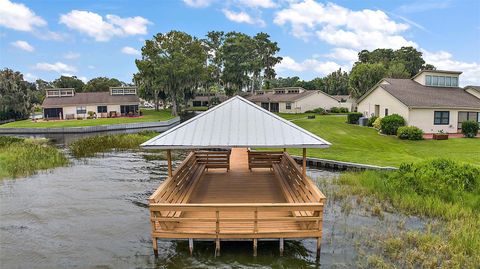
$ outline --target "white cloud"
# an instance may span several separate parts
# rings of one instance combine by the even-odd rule
[[[11,43],[13,46],[25,51],[32,52],[35,50],[34,47],[27,42],[25,41],[19,40]]]
[[[31,82],[35,82],[38,78],[39,77],[35,75],[30,73],[26,73],[24,76],[24,79],[27,81]]]
[[[274,1],[270,0],[237,0],[237,2],[239,5],[248,7],[253,8],[273,8],[277,6],[277,5]]]
[[[444,70],[448,70],[461,71],[463,72],[460,78],[460,86],[473,85],[480,85],[480,63],[476,62],[466,62],[455,60],[453,59],[453,55],[450,53],[445,51],[431,52],[422,49],[424,59],[426,63],[433,64],[437,69]]]
[[[339,69],[340,68],[344,69],[348,69],[348,67],[342,66],[332,61],[320,61],[316,59],[307,59],[302,62],[298,62],[289,56],[285,56],[281,62],[275,66],[276,71],[279,72],[289,71],[298,72],[303,72],[308,71],[316,73],[323,76],[328,74]]]
[[[37,63],[34,67],[34,69],[45,71],[52,71],[60,73],[76,72],[76,68],[74,66],[68,65],[64,63],[60,62],[52,63],[40,62],[42,63]]]
[[[358,58],[358,52],[355,50],[343,48],[333,48],[331,53],[327,54],[326,56],[337,60],[353,62],[357,60]]]
[[[80,54],[75,52],[69,52],[65,54],[64,57],[66,59],[76,59],[80,57]]]
[[[147,25],[152,23],[144,18],[140,16],[123,18],[115,15],[106,15],[105,19],[100,15],[94,12],[75,10],[73,10],[66,14],[62,14],[60,18],[60,23],[64,24],[71,29],[76,30],[94,38],[97,41],[107,41],[116,36],[140,35],[147,34]]]
[[[340,47],[354,49],[374,49],[379,47],[396,49],[402,46],[412,46],[417,47],[416,43],[407,40],[399,34],[409,28],[408,24],[394,22],[384,11],[366,9],[358,11],[354,11],[332,3],[323,4],[312,0],[305,0],[301,2],[292,2],[288,7],[278,11],[275,15],[274,22],[278,25],[290,25],[292,34],[296,37],[306,39],[315,36],[321,40],[329,44]]]
[[[260,26],[260,27],[264,27],[265,26],[265,22],[261,19],[255,19],[252,17],[247,13],[242,11],[238,12],[235,12],[227,9],[223,9],[223,12],[227,19],[239,23],[256,24]]]
[[[14,3],[8,0],[0,0],[0,25],[11,29],[30,32],[36,27],[39,27],[47,25],[47,22],[42,18],[38,16],[31,10],[23,4],[19,3]]]
[[[130,55],[141,55],[140,51],[132,47],[126,46],[121,49],[121,51],[122,53]]]
[[[412,13],[421,12],[438,9],[444,9],[449,7],[450,5],[451,0],[423,0],[419,1],[415,1],[411,3],[402,5],[398,9],[398,11],[406,13]]]
[[[215,1],[213,0],[183,0],[183,2],[187,5],[191,7],[199,8],[206,7],[210,5]]]

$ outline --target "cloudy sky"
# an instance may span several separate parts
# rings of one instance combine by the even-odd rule
[[[134,62],[145,40],[150,38],[156,33],[177,29],[202,38],[209,30],[240,31],[253,35],[258,32],[267,32],[281,47],[280,55],[285,59],[276,68],[279,76],[297,76],[306,79],[322,76],[339,68],[349,70],[356,59],[358,51],[363,49],[388,48],[396,49],[402,46],[413,46],[424,53],[425,60],[440,69],[464,71],[461,80],[462,85],[475,84],[480,86],[480,0],[410,0],[402,1],[346,0],[330,2],[315,0],[239,0],[119,1],[52,1],[0,0],[0,68],[8,67],[23,72],[28,80],[39,78],[51,80],[63,74],[76,76],[84,80],[99,76],[113,77],[129,82],[136,70]]]

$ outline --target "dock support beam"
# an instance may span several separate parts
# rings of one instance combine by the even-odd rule
[[[320,259],[321,249],[321,242],[322,238],[320,237],[318,237],[317,240],[317,248],[316,259],[318,260]]]
[[[302,169],[302,173],[303,179],[306,179],[306,148],[303,148],[303,158]]]
[[[193,239],[191,238],[188,239],[189,243],[189,248],[190,256],[193,256]]]
[[[171,151],[169,148],[167,151],[167,155],[168,171],[168,177],[172,177],[172,166]]]
[[[215,242],[215,257],[220,256],[220,240],[218,237]]]
[[[284,238],[280,238],[279,247],[280,256],[283,256],[284,250]]]
[[[153,237],[153,245],[154,255],[157,259],[158,257],[158,245],[157,238],[155,237]]]
[[[253,256],[256,257],[257,257],[257,253],[258,239],[254,238],[256,239],[253,239]]]

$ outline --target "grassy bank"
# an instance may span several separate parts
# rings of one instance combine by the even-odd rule
[[[31,140],[4,136],[0,136],[0,178],[13,178],[31,175],[38,171],[66,165],[68,161],[64,154],[56,148],[47,144],[46,141]]]
[[[80,120],[72,120],[50,121],[42,121],[36,122],[29,120],[18,121],[1,125],[0,124],[0,128],[54,128],[73,127],[94,126],[116,124],[135,123],[142,122],[146,122],[163,121],[168,120],[172,118],[170,110],[163,110],[157,111],[153,110],[142,110],[143,115],[140,117],[131,117],[109,118],[88,119]]]
[[[314,119],[307,119],[305,114],[279,114],[283,117],[319,136],[332,143],[332,147],[325,149],[309,149],[307,152],[310,157],[323,158],[342,161],[362,163],[386,166],[394,166],[398,167],[401,163],[417,162],[436,157],[444,156],[451,159],[480,166],[480,158],[478,158],[478,152],[480,152],[480,139],[476,138],[472,139],[461,138],[451,139],[443,141],[432,140],[412,141],[404,141],[392,136],[379,135],[375,129],[355,125],[345,124],[346,116],[318,116]],[[292,154],[301,155],[301,150],[289,150]]]
[[[363,262],[366,267],[389,268],[473,268],[480,263],[480,168],[443,159],[421,162],[414,165],[402,165],[398,171],[390,172],[381,172],[371,171],[360,173],[347,173],[340,177],[339,182],[342,187],[342,196],[352,195],[357,197],[357,201],[365,201],[366,197],[372,197],[375,201],[372,210],[377,215],[382,214],[382,209],[388,211],[390,207],[409,215],[431,218],[433,222],[423,231],[406,231],[398,233],[381,235],[373,239],[371,247],[380,248],[382,255],[367,256]]]
[[[149,131],[145,131],[134,134],[103,135],[83,138],[76,141],[70,144],[69,148],[71,151],[72,155],[78,158],[90,157],[95,156],[96,153],[105,152],[111,150],[120,150],[135,149],[139,148],[140,144],[157,135],[157,132]]]

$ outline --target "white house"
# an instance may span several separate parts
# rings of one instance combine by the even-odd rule
[[[392,114],[398,114],[404,117],[409,125],[420,127],[425,133],[435,133],[442,130],[449,133],[456,133],[460,131],[462,122],[468,120],[480,121],[480,86],[468,86],[464,88],[458,87],[461,72],[438,70],[422,70],[411,79],[393,79],[387,78],[383,79],[365,94],[357,100],[357,111],[363,113],[367,118],[373,115],[381,117]]]
[[[305,111],[312,110],[316,108],[321,108],[328,110],[333,107],[343,107],[345,103],[341,103],[340,101],[320,90],[306,90],[300,87],[287,87],[285,88],[277,88],[270,90],[257,92],[253,95],[247,98],[250,101],[272,112],[289,113],[304,113]]]
[[[140,101],[137,95],[137,91],[136,87],[111,87],[109,92],[90,92],[76,93],[73,88],[61,88],[47,89],[45,98],[42,104],[43,112],[44,119],[67,119],[86,118],[91,110],[98,117],[114,117],[132,115],[137,115]]]

